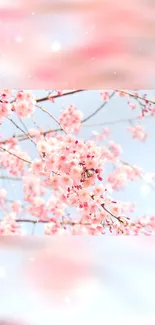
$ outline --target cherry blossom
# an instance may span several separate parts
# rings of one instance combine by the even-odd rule
[[[66,131],[72,133],[78,133],[80,131],[81,123],[83,115],[81,111],[77,110],[73,105],[70,105],[69,107],[64,110],[63,111],[60,116],[60,120],[59,118],[61,124]]]
[[[10,214],[7,215],[4,220],[1,221],[0,226],[0,235],[22,235],[22,231],[19,225],[15,220],[16,215],[14,215],[10,213]]]
[[[144,141],[149,137],[140,119],[145,120],[147,111],[150,116],[154,116],[154,101],[147,99],[146,94],[140,97],[139,92],[116,91],[101,91],[101,97],[104,104],[88,117],[72,104],[60,111],[58,119],[54,116],[54,110],[48,111],[39,104],[43,101],[53,101],[52,106],[56,102],[57,98],[62,97],[67,91],[54,91],[54,95],[50,92],[44,97],[39,99],[34,96],[32,92],[23,90],[15,91],[3,90],[0,95],[0,116],[3,125],[7,119],[15,129],[14,135],[8,137],[4,136],[2,131],[0,142],[0,168],[5,172],[5,176],[0,176],[10,182],[21,182],[22,199],[11,200],[4,186],[0,187],[0,207],[2,211],[2,216],[0,222],[0,235],[25,235],[24,223],[34,224],[34,230],[38,223],[42,224],[45,234],[49,236],[57,234],[62,235],[72,234],[77,235],[103,235],[107,234],[118,235],[151,235],[155,230],[155,215],[131,217],[136,213],[136,202],[123,202],[115,198],[115,194],[127,188],[129,184],[141,180],[154,190],[154,173],[145,173],[142,168],[123,160],[124,151],[120,144],[112,140],[112,130],[106,126],[99,131],[93,130],[89,139],[84,139],[81,135],[81,131],[87,121],[104,108],[115,94],[127,102],[131,109],[138,114],[134,120],[138,120],[138,124],[132,124],[126,128],[132,135],[133,139]],[[36,109],[48,114],[49,120],[57,124],[57,129],[46,130],[43,125],[37,125],[34,119]],[[16,118],[30,117],[34,122],[34,127],[28,128],[23,120],[19,126]],[[29,146],[30,142],[33,147],[33,156]],[[76,90],[68,91],[68,94],[76,93]],[[139,110],[139,99],[143,104]],[[132,103],[132,99],[138,101],[136,104]],[[25,140],[26,146],[22,146]]]
[[[7,117],[11,112],[11,105],[7,100],[3,100],[1,101],[0,102],[0,123],[2,124],[4,117]]]
[[[19,91],[16,96],[16,101],[14,106],[13,107],[19,117],[23,118],[24,117],[30,116],[35,110],[35,106],[36,102],[33,96],[30,92],[26,91]]]
[[[132,135],[134,139],[137,139],[141,141],[145,141],[147,139],[148,135],[145,130],[143,126],[141,125],[137,125],[134,127],[131,126],[126,129],[130,132],[131,132]]]
[[[101,92],[101,95],[102,99],[106,101],[109,100],[109,94],[106,90],[106,92]]]

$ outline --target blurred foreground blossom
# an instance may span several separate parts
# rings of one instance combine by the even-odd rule
[[[154,85],[154,72],[152,68],[155,56],[154,45],[155,35],[154,31],[155,19],[154,11],[155,7],[154,3],[139,0],[125,1],[120,0],[116,2],[113,0],[108,1],[104,0],[90,1],[32,1],[34,2],[21,0],[11,1],[0,1],[0,20],[1,24],[0,33],[1,44],[0,59],[0,80],[3,87],[8,86],[8,81],[11,77],[9,87],[24,88],[40,88],[45,87],[50,89],[53,85],[57,88],[77,87],[88,88],[98,88],[102,87],[113,88],[152,88]],[[31,48],[31,55],[28,54]]]
[[[60,237],[48,244],[46,248],[40,250],[34,253],[33,263],[28,263],[24,268],[25,272],[29,279],[29,282],[33,288],[40,292],[47,293],[52,296],[54,300],[58,300],[60,304],[68,295],[71,292],[78,289],[82,285],[88,283],[93,279],[94,275],[92,254],[90,250],[88,245],[85,244],[85,242],[80,240],[81,239],[73,240],[68,237]]]
[[[120,324],[127,324],[143,325],[148,324],[152,325],[155,320],[155,288],[154,281],[155,259],[151,238],[144,238],[142,243],[140,237],[135,238],[127,237],[106,237],[102,238],[98,237],[71,237],[46,239],[40,238],[4,238],[0,237],[0,259],[1,265],[6,271],[6,277],[0,280],[0,316],[1,320],[21,319],[28,324],[49,325],[53,323],[57,325],[63,322],[63,324],[84,324],[88,323],[93,325],[96,320],[98,324],[103,324],[103,318],[110,325],[117,321]]]

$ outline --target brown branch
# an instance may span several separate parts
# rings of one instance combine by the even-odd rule
[[[155,101],[149,100],[151,99],[144,98],[138,95],[133,94],[123,90],[116,90],[116,92],[121,92],[119,93],[125,94],[136,99],[139,99],[144,101],[148,103],[151,103],[155,105]]]
[[[55,95],[48,97],[50,96],[46,96],[42,98],[36,100],[37,102],[37,103],[45,101],[51,99],[53,99],[69,95],[80,92],[84,91],[85,90],[77,90],[73,91],[70,91],[66,93],[60,95],[60,94]],[[144,98],[140,96],[138,96],[134,94],[128,93],[127,91],[121,90],[115,90],[110,96],[111,99],[114,96],[115,92],[121,92],[135,99],[140,99],[144,101],[151,102],[149,103],[155,104],[155,102]],[[138,116],[132,119],[113,121],[109,121],[98,124],[93,124],[92,126],[113,124],[123,122],[135,120],[139,118]],[[104,102],[97,110],[90,115],[84,119],[83,118],[82,123],[86,122],[87,121],[92,117],[96,115],[108,102]],[[51,132],[56,132],[64,130],[62,128],[62,126],[60,129],[50,130],[43,132],[43,135],[45,135]],[[17,138],[20,138],[19,141],[26,141],[29,136],[29,135],[25,133],[25,137],[22,138],[22,135],[17,136]],[[2,141],[4,142],[0,142],[1,144],[5,144],[6,142],[6,140]],[[151,117],[149,116],[145,116],[145,118],[147,117]],[[88,125],[84,125],[82,126],[86,126]],[[34,137],[33,135],[31,138]],[[52,118],[54,117],[52,116],[51,116]],[[49,112],[48,113],[49,115]]]
[[[39,223],[46,224],[51,222],[47,220],[39,220],[23,219],[16,219],[16,222],[22,223],[26,222],[24,223],[31,223],[35,224]],[[62,221],[64,222],[58,222],[59,224],[63,226],[64,225],[68,225],[73,226],[77,225],[86,226],[92,226],[92,223],[84,223],[80,221],[81,222],[66,221]],[[104,204],[101,205],[101,206],[108,214],[114,218],[119,222],[123,224],[127,224],[127,221],[120,217],[118,217],[113,214],[106,208]],[[103,220],[98,224],[102,225]],[[132,223],[131,225],[133,225]]]
[[[39,220],[23,219],[16,219],[15,221],[19,223],[31,223],[35,224],[39,223],[46,224],[52,222],[48,220]],[[72,226],[79,225],[90,226],[93,224],[89,223],[74,222],[68,221],[64,221],[62,222],[57,222],[61,225],[68,225]],[[0,221],[2,221],[1,219]]]
[[[104,204],[101,204],[101,207],[110,215],[119,221],[118,217],[113,214],[106,208]]]
[[[37,105],[41,110],[45,112],[53,118],[60,126],[60,128],[58,129],[51,130],[51,129],[41,133],[43,134],[41,135],[45,135],[52,132],[64,131],[65,132],[57,119],[55,119],[53,115],[49,112],[44,109],[40,106]],[[83,118],[82,123],[86,122],[87,121],[97,114],[100,110],[106,106],[108,102],[104,102],[102,105],[91,114],[84,119]],[[27,137],[24,137],[23,139],[22,135],[19,135],[17,138],[20,140],[18,141],[23,141],[27,140]],[[109,97],[110,99],[114,96],[115,92],[113,92]],[[59,95],[55,95],[59,97],[61,96]],[[5,142],[6,141],[2,142],[5,143]],[[81,89],[80,91],[82,91]],[[67,94],[69,94],[68,92]],[[85,126],[84,124],[83,126]],[[32,137],[34,137],[33,135]]]
[[[110,216],[114,218],[121,223],[123,223],[124,225],[124,220],[122,219],[120,218],[122,217],[118,217],[115,215],[105,207],[105,206],[104,202],[102,205],[101,203],[101,206]],[[94,195],[92,195],[94,194],[90,195],[90,196],[94,201]],[[102,220],[100,224],[102,224],[103,221]],[[125,219],[125,223],[127,222]]]
[[[86,91],[84,90],[75,90],[71,91],[64,93],[51,96],[47,96],[40,98],[36,100],[37,103],[45,101],[54,99],[70,95],[81,92]]]

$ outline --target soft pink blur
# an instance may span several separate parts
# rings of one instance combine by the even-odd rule
[[[88,245],[85,245],[82,241],[65,237],[57,238],[47,244],[45,248],[39,250],[33,254],[33,262],[28,264],[24,265],[24,273],[26,272],[27,279],[30,286],[31,287],[41,294],[43,293],[48,294],[56,301],[60,302],[64,297],[68,295],[70,291],[74,290],[80,285],[89,281],[93,273],[91,268],[92,266],[92,257]]]
[[[9,86],[13,88],[50,88],[53,86],[57,88],[63,88],[67,87],[78,88],[115,88],[119,87],[124,88],[149,88],[154,86],[154,71],[152,68],[155,56],[154,45],[155,33],[154,29],[155,23],[155,4],[140,0],[122,1],[107,0],[81,1],[32,1],[9,1],[7,0],[0,5],[0,19],[1,23],[0,32],[1,45],[0,68],[0,80],[3,87]],[[72,36],[76,41],[73,46],[57,49],[53,53],[51,50],[51,44],[54,40],[55,28],[60,29],[62,38],[66,39],[71,37],[65,34],[62,27],[69,22],[73,27]],[[63,17],[61,26],[54,27],[53,22],[56,17]],[[74,34],[74,29],[75,25],[79,31],[78,36]]]
[[[4,318],[5,319],[0,319],[0,325],[25,325],[25,323],[24,323],[22,319],[22,321],[18,319]]]
[[[102,238],[96,237],[69,236],[61,237],[53,236],[52,238],[38,237],[6,237],[0,236],[1,269],[0,290],[0,308],[1,316],[0,325],[21,325],[25,323],[30,325],[71,324],[103,324],[103,319],[107,325],[114,324],[153,325],[155,320],[154,307],[154,251],[152,250],[154,242],[153,237],[115,236]],[[2,270],[6,271],[5,276],[2,277]]]

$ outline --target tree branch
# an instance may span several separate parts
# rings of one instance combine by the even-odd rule
[[[0,179],[5,179],[15,181],[21,181],[22,179],[18,177],[5,176],[4,174],[4,176],[0,176]]]
[[[33,140],[29,134],[30,133],[25,134],[27,133],[15,123],[11,118],[7,117],[7,118],[11,123],[12,121],[12,125],[13,123],[16,127],[18,129],[26,136],[28,137],[26,138],[29,138],[32,143],[36,146],[36,144]]]
[[[139,99],[144,101],[148,103],[151,103],[155,105],[155,101],[149,100],[151,99],[144,98],[138,95],[133,94],[123,90],[117,90],[115,91],[123,94],[125,94],[136,99]]]
[[[54,99],[70,95],[81,92],[85,91],[86,90],[72,90],[74,91],[70,91],[65,93],[49,96],[47,96],[37,99],[36,102],[39,103],[45,101]]]
[[[33,163],[32,162],[20,157],[17,155],[11,152],[5,148],[4,148],[0,146],[0,149],[5,152],[6,152],[15,157],[29,164]]]
[[[16,219],[15,221],[19,223],[31,223],[35,224],[39,223],[46,224],[52,222],[49,220],[39,220],[23,219]],[[81,224],[79,225],[91,226],[92,224],[93,223],[88,223],[74,222],[68,221],[64,221],[62,222],[58,222],[59,224],[64,225],[68,225],[73,226],[77,225]],[[1,219],[0,221],[2,221]]]
[[[82,120],[82,124],[83,123],[87,121],[91,118],[95,116],[100,110],[101,112],[101,109],[105,107],[109,102],[110,101],[107,101],[105,102],[91,114],[87,117]],[[109,96],[109,100],[110,99],[115,95],[115,91]]]
[[[59,130],[63,130],[66,135],[67,133],[63,128],[60,122],[49,112],[45,109],[38,105],[36,105],[37,107],[41,109],[41,110],[47,114],[59,125],[61,129]]]
[[[41,110],[45,112],[57,122],[60,126],[60,128],[58,129],[51,130],[51,129],[41,133],[43,134],[41,135],[46,135],[46,134],[54,132],[63,131],[66,133],[63,129],[61,125],[57,119],[55,119],[55,117],[49,112],[43,108],[41,106],[37,105]],[[84,119],[83,118],[82,123],[83,123],[87,121],[97,114],[98,112],[108,104],[108,102],[105,102],[91,114]],[[27,137],[22,137],[24,136],[20,135],[16,137],[20,140],[18,141],[23,141],[27,140]],[[114,96],[115,92],[113,92],[109,97],[110,99]],[[56,95],[57,97],[61,97],[60,95]],[[5,142],[1,142],[1,144],[6,142],[4,141]],[[67,93],[68,96],[70,93]],[[81,89],[80,91],[82,91]],[[74,92],[70,92],[72,93]],[[32,137],[34,137],[33,135]]]

